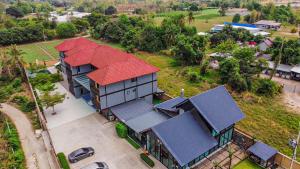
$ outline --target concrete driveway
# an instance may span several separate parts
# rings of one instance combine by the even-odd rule
[[[105,161],[109,165],[110,169],[146,169],[149,167],[138,157],[142,150],[137,150],[132,147],[125,139],[120,139],[116,134],[113,122],[108,122],[102,115],[98,114],[92,114],[85,117],[60,126],[51,129],[50,132],[51,137],[54,143],[54,146],[57,152],[63,152],[67,155],[74,150],[81,147],[90,146],[95,149],[95,156],[90,157],[71,165],[72,168],[77,169],[86,165],[92,162],[101,161]],[[155,168],[160,169],[166,168],[160,163],[152,158],[155,162]]]

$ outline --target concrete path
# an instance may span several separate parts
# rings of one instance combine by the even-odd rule
[[[3,103],[1,104],[3,108],[0,108],[1,111],[8,116],[9,116],[12,121],[15,125],[18,131],[18,132],[25,155],[27,167],[29,169],[51,169],[51,167],[48,160],[50,155],[48,154],[43,142],[42,138],[38,139],[36,137],[33,130],[32,126],[30,122],[24,113],[17,109],[7,104]]]

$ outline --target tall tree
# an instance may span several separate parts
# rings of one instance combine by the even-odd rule
[[[270,80],[272,80],[273,76],[276,74],[278,66],[280,63],[282,57],[282,53],[284,44],[284,40],[283,38],[279,52],[279,53],[277,56],[275,53],[275,58],[274,62],[275,60],[273,70],[271,72],[270,76]]]
[[[52,94],[48,91],[46,91],[46,93],[45,91],[41,97],[41,101],[43,105],[47,108],[50,108],[51,107],[53,111],[52,113],[53,115],[56,114],[55,109],[54,111],[54,106],[58,104],[63,102],[65,98],[65,94],[61,94],[57,92],[53,94]]]
[[[192,11],[191,10],[188,14],[188,21],[190,25],[195,19],[195,18]]]
[[[23,80],[27,80],[26,79],[25,73],[26,73],[24,68],[25,62],[22,55],[25,52],[22,52],[22,51],[18,49],[16,45],[12,45],[9,49],[8,53],[11,57],[11,62],[12,66],[16,66],[15,69],[18,69],[20,72],[23,79]]]

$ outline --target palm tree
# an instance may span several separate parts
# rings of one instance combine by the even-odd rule
[[[9,50],[8,53],[11,57],[11,63],[10,63],[12,68],[20,70],[21,75],[24,80],[26,79],[24,65],[25,65],[25,61],[24,61],[22,56],[23,52],[21,50],[17,49],[17,46],[16,45],[12,45]]]
[[[282,53],[285,39],[283,37],[282,42],[280,49],[279,54],[275,56],[275,61],[273,69],[270,75],[270,79],[271,81],[276,72],[277,68],[280,63],[282,57]]]
[[[216,161],[211,162],[213,163],[213,169],[218,169],[219,167],[219,163]]]
[[[4,48],[5,49],[1,49],[0,53],[0,57],[1,63],[0,61],[1,66],[0,64],[1,72],[1,76],[10,78],[11,77],[12,77],[11,61],[11,58],[7,56],[6,49]]]
[[[190,25],[195,19],[192,11],[191,10],[188,14],[188,21]]]

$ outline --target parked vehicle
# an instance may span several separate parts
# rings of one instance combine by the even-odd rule
[[[104,162],[95,162],[93,163],[92,163],[80,169],[109,169],[108,165]]]
[[[74,163],[78,162],[78,161],[93,155],[94,153],[94,149],[91,147],[83,147],[85,148],[81,148],[74,151],[68,155],[68,158],[70,163]]]

